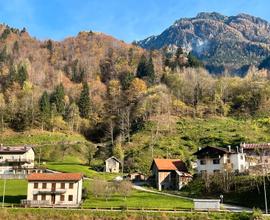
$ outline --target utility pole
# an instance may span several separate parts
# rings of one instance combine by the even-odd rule
[[[268,214],[268,210],[267,199],[266,188],[265,179],[265,175],[264,173],[263,179],[264,189],[264,193],[265,207],[265,214]]]
[[[268,210],[267,197],[266,189],[265,174],[266,176],[267,172],[265,172],[265,161],[264,157],[265,155],[265,151],[263,150],[261,158],[262,162],[261,167],[262,165],[263,180],[264,195],[265,205],[265,214],[268,214]]]
[[[6,182],[6,178],[5,177],[4,182],[3,193],[2,204],[2,208],[4,208],[5,198]]]
[[[40,167],[41,157],[41,145],[39,148],[39,165]]]

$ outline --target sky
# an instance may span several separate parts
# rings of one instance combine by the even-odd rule
[[[134,40],[140,40],[152,35],[157,35],[173,24],[175,20],[185,17],[194,17],[200,12],[211,12],[215,11],[228,16],[243,13],[247,13],[264,19],[270,22],[270,15],[269,11],[270,5],[270,0],[0,0],[0,23],[5,23],[12,27],[21,28],[25,27],[30,34],[35,37],[42,40],[49,39],[58,40],[62,40],[67,37],[76,36],[79,31],[93,31],[106,33],[126,42],[131,42]]]

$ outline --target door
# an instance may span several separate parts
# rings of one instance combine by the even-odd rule
[[[51,196],[51,204],[55,204],[55,195],[53,193]]]
[[[52,183],[52,187],[51,190],[54,191],[55,191],[56,187],[56,183]]]

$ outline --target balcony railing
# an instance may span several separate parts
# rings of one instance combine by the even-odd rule
[[[15,159],[11,158],[8,158],[10,159],[2,159],[0,160],[0,164],[16,162],[17,163],[32,163],[35,161],[31,159],[27,159],[21,158],[23,159],[19,159],[13,158]]]
[[[34,190],[33,191],[33,195],[44,194],[62,194],[66,192],[66,190],[64,189],[53,189],[55,190],[49,189],[36,189]]]

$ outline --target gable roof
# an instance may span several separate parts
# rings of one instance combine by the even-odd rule
[[[14,147],[16,146],[12,147],[6,146],[5,147],[1,146],[0,149],[0,154],[23,154],[27,152],[32,149],[32,147],[26,146],[18,146]]]
[[[83,177],[84,176],[80,173],[33,173],[29,175],[28,174],[27,180],[30,181],[78,181],[82,179]]]
[[[111,159],[112,159],[116,161],[121,164],[122,162],[114,156],[111,157],[105,160],[107,161]]]
[[[176,170],[184,172],[188,172],[188,170],[185,163],[182,161],[178,159],[154,159],[152,163],[151,168],[152,169],[154,164],[156,165],[157,169],[161,171],[164,170]]]
[[[237,153],[233,150],[230,151],[226,148],[211,146],[207,146],[203,148],[194,153],[193,155],[211,155],[213,153],[228,154],[230,154]]]

